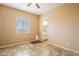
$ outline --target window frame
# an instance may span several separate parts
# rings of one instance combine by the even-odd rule
[[[16,34],[20,34],[20,33],[30,33],[30,20],[26,17],[25,16],[16,16]],[[19,25],[17,25],[17,22],[18,20],[21,22],[21,25],[22,25],[22,29],[18,29],[17,26],[19,26]],[[24,32],[25,29],[24,28],[26,26],[24,25],[25,24],[24,21],[26,21],[27,24],[27,27],[26,27],[27,28],[26,31]],[[19,30],[22,30],[21,32],[19,32]],[[21,21],[23,21],[21,22]],[[23,22],[23,23],[22,22]]]

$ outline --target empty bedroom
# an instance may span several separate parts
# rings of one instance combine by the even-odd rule
[[[79,56],[79,45],[78,47],[79,43],[79,3],[0,3],[0,56]]]

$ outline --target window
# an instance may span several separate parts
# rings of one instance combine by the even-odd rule
[[[16,18],[16,33],[29,33],[30,31],[29,21],[26,17],[18,16]]]

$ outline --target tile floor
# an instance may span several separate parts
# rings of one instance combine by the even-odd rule
[[[77,55],[75,56],[79,55],[79,54],[77,54],[73,52],[65,50],[62,49],[54,46],[48,43],[48,41],[47,41],[40,43],[36,44],[28,43],[16,46],[10,47],[4,49],[0,49],[0,56],[74,56]]]

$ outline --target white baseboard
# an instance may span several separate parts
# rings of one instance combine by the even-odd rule
[[[13,46],[23,44],[33,41],[34,40],[29,40],[31,41],[21,42],[17,43],[8,45],[2,46],[0,48],[10,47]],[[63,47],[58,45],[52,44],[52,43],[48,41],[48,43],[57,47],[67,50],[74,52],[79,54],[79,52],[77,51],[75,51],[71,49]]]
[[[54,46],[67,50],[74,52],[79,54],[79,52],[77,51],[75,51],[71,49],[67,48],[57,45],[53,44],[49,41],[48,42],[48,43]]]
[[[3,46],[0,47],[1,48],[9,47],[17,45],[24,44],[32,41],[33,40],[29,40],[31,41],[21,42],[16,43]]]

